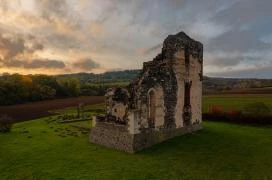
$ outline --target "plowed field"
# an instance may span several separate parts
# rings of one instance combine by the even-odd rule
[[[50,115],[50,110],[62,109],[67,107],[76,106],[80,103],[84,103],[86,105],[90,105],[94,104],[103,103],[104,101],[104,97],[102,96],[85,96],[83,97],[79,97],[64,99],[50,100],[25,104],[8,106],[0,106],[0,116],[2,115],[6,115],[10,116],[16,121],[24,121],[38,118],[43,117]]]

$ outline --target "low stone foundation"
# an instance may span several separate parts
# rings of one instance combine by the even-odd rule
[[[152,145],[160,143],[164,141],[172,138],[178,136],[191,132],[196,131],[202,128],[200,124],[191,125],[190,127],[173,129],[167,129],[158,131],[154,130],[150,130],[145,132],[141,132],[140,134],[129,134],[128,130],[126,125],[116,125],[115,123],[101,122],[97,122],[95,126],[91,129],[90,138],[90,142],[123,151],[130,153],[134,153],[146,148],[151,147]]]
[[[101,122],[97,121],[95,125],[95,127],[92,127],[91,132],[89,138],[92,143],[98,144],[111,148],[131,153],[134,153],[133,140],[133,135],[128,133],[127,126],[125,125],[120,125],[113,123],[105,122]]]

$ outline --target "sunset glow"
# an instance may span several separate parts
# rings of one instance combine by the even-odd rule
[[[100,1],[88,0],[0,0],[0,72],[30,74],[55,74],[85,72],[101,73],[107,71],[125,69],[140,69],[144,61],[152,60],[162,47],[161,42],[170,34],[174,34],[180,31],[184,31],[193,38],[204,43],[204,74],[211,76],[238,77],[260,77],[267,78],[271,77],[272,65],[272,39],[271,12],[272,2],[268,0],[232,0],[228,1],[222,0],[194,1],[184,0],[150,1],[136,0],[129,1],[107,0]]]

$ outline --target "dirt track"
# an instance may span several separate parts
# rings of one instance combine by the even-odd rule
[[[83,103],[86,105],[90,105],[94,104],[103,103],[104,101],[104,97],[102,96],[86,96],[82,97],[77,97],[75,98],[61,99],[44,101],[25,104],[8,106],[0,106],[0,116],[5,114],[10,116],[16,121],[24,121],[38,118],[48,116],[50,113],[47,111],[53,110],[60,109],[73,106],[77,106],[79,103]]]

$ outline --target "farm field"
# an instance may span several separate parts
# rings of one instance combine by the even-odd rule
[[[102,103],[104,102],[104,97],[102,96],[82,96],[80,97],[71,98],[63,99],[49,100],[43,101],[24,104],[8,106],[0,106],[0,115],[5,114],[10,116],[16,121],[22,121],[34,119],[48,116],[52,113],[48,112],[53,110],[60,109],[61,109],[73,106],[77,106],[79,103],[83,103],[87,105]]]
[[[215,91],[211,90],[207,90],[206,93],[209,94],[213,95],[214,94],[219,94],[217,95],[224,94],[226,95],[231,94],[237,94],[241,95],[246,94],[272,94],[272,87],[263,87],[259,88],[244,88],[228,90]]]
[[[208,112],[210,107],[215,106],[219,106],[223,108],[223,109],[227,111],[234,110],[239,110],[243,111],[246,106],[253,103],[260,102],[261,102],[268,106],[271,110],[272,112],[272,94],[225,94],[223,95],[204,95],[203,98],[203,112],[206,113]]]
[[[48,116],[52,113],[49,113],[58,109],[62,109],[72,107],[76,107],[78,104],[83,102],[86,105],[91,105],[100,103],[104,103],[104,97],[100,96],[85,96],[87,97],[82,97],[63,99],[44,101],[25,104],[8,106],[0,106],[0,115],[7,114],[17,121],[22,121],[34,119]],[[222,95],[203,95],[203,112],[207,113],[212,106],[219,106],[223,108],[227,111],[230,110],[244,110],[245,106],[251,103],[258,102],[263,102],[272,109],[272,94],[245,94],[241,95],[235,94],[226,94]]]
[[[102,147],[88,142],[88,133],[80,131],[80,130],[71,126],[79,123],[60,124],[52,121],[53,117],[18,123],[14,126],[11,133],[4,134],[0,134],[0,179],[272,179],[272,134],[271,127],[260,127],[246,126],[214,122],[204,122],[204,128],[199,132],[178,137],[133,155]],[[80,124],[87,127],[91,127],[91,121],[86,122],[80,122]]]

